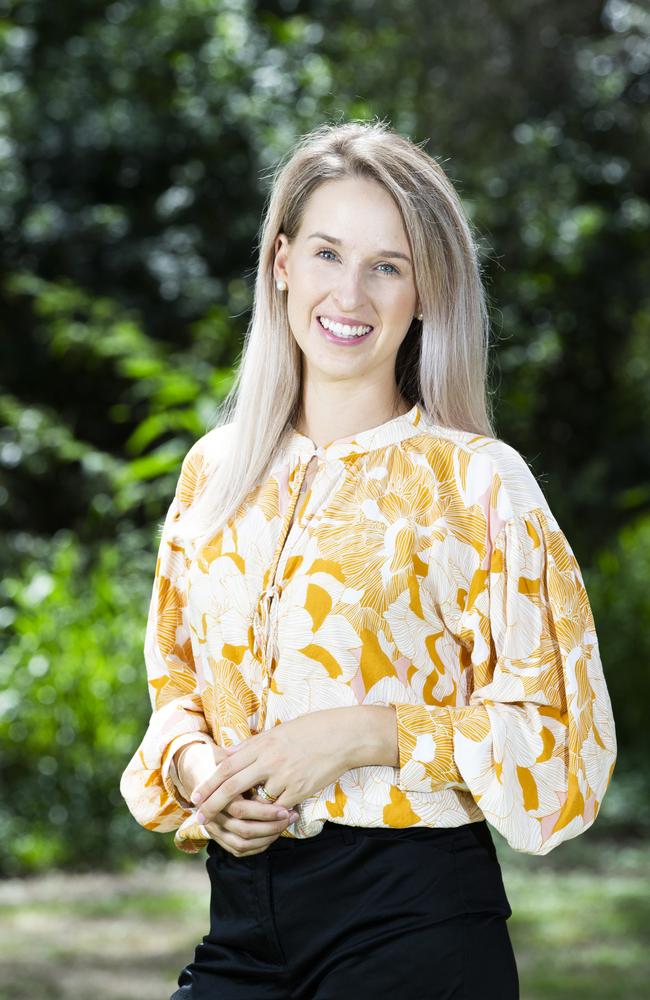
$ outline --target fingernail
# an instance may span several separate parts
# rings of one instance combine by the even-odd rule
[[[287,818],[289,814],[287,810],[285,809],[279,809],[277,812],[277,816],[280,818]]]
[[[205,822],[205,816],[199,811],[197,811],[196,816],[196,821],[200,824],[204,824]]]
[[[200,803],[202,799],[202,795],[198,792],[194,792],[191,796],[191,800],[195,805]]]

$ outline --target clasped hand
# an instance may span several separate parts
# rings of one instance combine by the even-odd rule
[[[273,807],[291,808],[331,784],[349,767],[342,742],[337,736],[334,713],[330,710],[321,710],[293,719],[252,736],[231,748],[209,776],[194,788],[191,801],[201,806],[196,819],[205,826],[208,833],[223,844],[221,828],[216,822],[217,818],[239,796],[261,784],[274,799]],[[241,850],[226,849],[239,856],[260,853],[277,837],[261,836],[253,830],[253,836],[242,837]]]

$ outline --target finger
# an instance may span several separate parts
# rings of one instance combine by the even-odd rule
[[[222,847],[235,857],[242,857],[263,852],[276,840],[278,839],[279,833],[274,833],[268,836],[245,839],[234,833],[222,830],[219,841]]]
[[[203,799],[199,808],[200,814],[209,820],[214,818],[219,813],[223,811],[232,800],[247,790],[264,781],[269,775],[261,773],[261,768],[258,760],[242,770],[228,768],[233,766],[233,761],[229,759],[219,763],[217,770],[221,770],[218,776],[219,782],[217,789]]]
[[[228,755],[230,756],[234,754],[240,753],[243,748],[248,748],[255,743],[258,743],[260,739],[265,734],[261,733],[254,734],[242,740],[238,743],[223,748]]]
[[[217,763],[214,770],[210,776],[198,784],[192,791],[190,798],[194,804],[201,804],[220,787],[223,783],[237,768],[233,766],[232,762],[230,757],[226,757]]]
[[[228,818],[222,825],[222,830],[239,838],[242,843],[248,844],[253,843],[258,839],[271,836],[275,837],[280,835],[294,820],[289,815],[287,818],[262,821]]]
[[[277,818],[281,818],[281,813],[290,811],[288,806],[283,806],[254,798],[236,798],[227,805],[223,812],[237,819],[246,819],[260,821],[272,821]]]
[[[210,822],[204,825],[209,836],[225,850],[237,857],[260,852],[265,849],[278,838],[281,832],[274,832],[265,836],[258,836],[254,838],[245,838],[225,828],[222,823]]]
[[[285,827],[299,820],[299,811],[295,809],[284,808],[277,811],[272,811],[265,809],[260,813],[254,808],[250,808],[250,801],[242,804],[242,800],[236,800],[221,814],[234,823],[226,822],[226,828],[241,830],[241,824],[245,823],[252,827],[258,828],[260,824],[279,824]],[[264,803],[252,803],[253,807],[257,805],[263,807]]]
[[[255,753],[251,753],[247,748],[237,754],[224,757],[217,763],[213,772],[193,789],[190,796],[191,801],[196,805],[201,806],[212,795],[221,788],[228,779],[240,775],[245,771],[249,775],[255,771],[254,765],[257,758]],[[264,779],[258,774],[253,781],[252,777],[247,783],[247,789],[241,782],[238,786],[243,794],[254,791],[254,785]],[[230,793],[228,801],[233,797]]]
[[[209,836],[235,856],[259,853],[269,847],[290,825],[299,819],[299,810],[291,810],[286,818],[282,819],[249,820],[232,817],[225,811],[220,814],[215,821],[204,824]],[[235,806],[245,800],[240,799],[233,802]],[[258,805],[267,805],[265,802]]]

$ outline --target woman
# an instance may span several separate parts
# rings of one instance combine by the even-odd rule
[[[487,821],[518,851],[542,855],[593,824],[616,761],[615,729],[589,602],[575,558],[524,458],[493,434],[486,393],[488,322],[476,246],[456,192],[436,160],[381,123],[323,126],[304,138],[277,172],[264,219],[253,316],[235,385],[223,408],[221,423],[190,448],[163,529],[144,649],[153,712],[147,732],[122,777],[121,791],[134,817],[147,829],[175,832],[177,848],[194,853],[206,845],[212,890],[210,931],[179,978],[174,1000],[448,998],[511,1000],[519,995],[517,969],[506,924],[511,912]]]

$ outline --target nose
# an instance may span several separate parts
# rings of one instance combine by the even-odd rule
[[[335,286],[333,290],[332,296],[337,308],[344,314],[352,314],[364,306],[367,300],[364,284],[363,271],[361,267],[350,266],[341,269]]]

